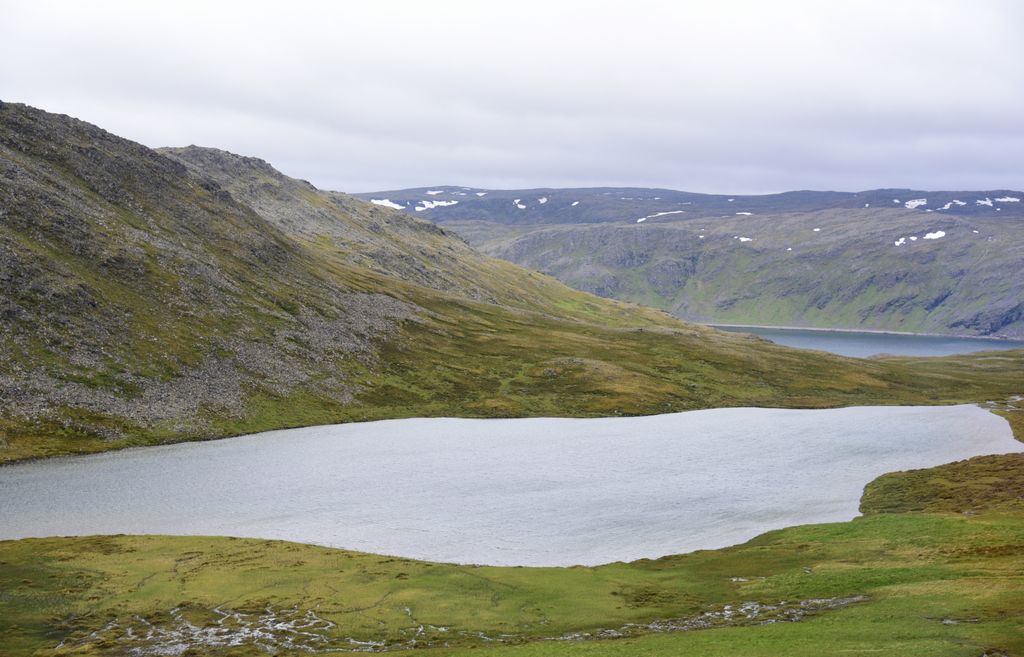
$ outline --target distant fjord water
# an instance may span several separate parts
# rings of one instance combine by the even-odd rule
[[[917,334],[771,327],[721,325],[713,325],[721,330],[754,334],[781,345],[798,348],[819,350],[851,357],[864,358],[879,355],[918,356],[943,356],[995,350],[1024,349],[1024,341]]]
[[[288,540],[435,561],[500,565],[559,566],[649,558],[739,543],[764,532],[797,524],[843,521],[856,517],[863,485],[885,472],[931,466],[978,455],[1022,450],[1005,420],[973,405],[935,407],[861,407],[826,410],[746,408],[718,409],[642,417],[582,419],[407,419],[292,429],[202,443],[177,444],[0,466],[0,539],[58,535],[133,534],[220,535]]]

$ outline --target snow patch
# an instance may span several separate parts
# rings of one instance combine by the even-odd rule
[[[753,238],[744,237],[740,237],[738,238],[740,242],[747,242],[752,241]]]
[[[787,247],[786,251],[787,250],[788,251],[792,251],[792,248],[791,247]]]
[[[995,201],[1001,203],[1014,203],[1022,201],[1017,197],[1006,196],[1004,197],[996,198]]]
[[[821,229],[818,227],[814,228],[813,227],[813,232],[820,232]]]
[[[940,230],[933,232],[927,233],[922,239],[928,240],[932,240],[941,238],[946,235],[945,231]]]
[[[668,211],[658,212],[653,214],[647,215],[637,222],[644,220],[672,214],[685,213],[685,210],[676,210],[674,211]]]
[[[906,238],[904,237],[900,237],[899,239],[894,242],[895,246],[900,246],[906,243]]]
[[[520,202],[522,200],[520,199],[514,199],[513,202],[515,206],[519,209],[526,209],[526,206]]]
[[[906,202],[904,205],[907,209],[913,209],[927,204],[927,198],[923,198],[921,199],[914,199]]]
[[[898,199],[893,199],[893,203],[898,204],[900,203],[900,200]]]
[[[865,203],[864,206],[865,208],[869,208],[870,207],[870,203]]]
[[[422,200],[418,202],[422,205],[413,208],[418,212],[438,207],[443,207],[455,205],[460,202],[455,200],[445,201],[444,200],[434,201]]]
[[[479,197],[485,196],[488,193],[486,192],[476,192],[475,195]]]
[[[642,217],[638,219],[637,218],[636,223],[641,223],[645,221],[646,221],[647,217]]]
[[[753,214],[750,212],[737,212],[736,215],[749,216]]]
[[[912,241],[916,241],[918,238],[915,236],[911,236],[909,239]]]
[[[376,205],[387,207],[395,209],[405,209],[406,206],[393,202],[388,199],[371,199],[370,202]]]
[[[581,202],[577,200],[576,200],[570,204],[571,206],[572,207],[578,206],[577,205]]]
[[[425,192],[428,195],[438,195],[444,193],[444,190],[429,190]]]
[[[735,200],[734,198],[730,198],[729,197],[728,202],[734,202]]]
[[[993,202],[990,198],[986,197],[985,199],[981,199],[975,200],[976,205],[983,206],[993,207]]]
[[[538,203],[543,204],[544,204],[548,202],[548,198],[546,197],[541,197],[538,199]]]

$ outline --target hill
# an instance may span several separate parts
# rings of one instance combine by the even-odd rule
[[[985,399],[1016,393],[1021,386],[1020,355],[943,361],[938,370],[912,361],[870,362],[786,349],[752,338],[679,322],[664,313],[575,291],[550,278],[480,254],[445,229],[399,212],[288,178],[262,161],[208,149],[152,150],[75,119],[5,102],[0,107],[0,274],[5,290],[0,322],[0,461],[170,441],[208,438],[282,427],[404,416],[610,415],[735,405],[825,406],[855,403],[937,402]]]
[[[1024,193],[1005,190],[978,192],[934,192],[914,190],[877,190],[856,193],[799,192],[762,196],[733,197],[638,189],[459,191],[442,188],[362,195],[378,201],[408,206],[408,211],[443,223],[487,253],[552,275],[574,287],[606,297],[648,304],[684,319],[702,322],[883,330],[1014,337],[1024,336],[1024,277],[1007,274],[1024,272]],[[429,203],[452,203],[420,210],[424,199]],[[426,197],[427,190],[445,192]]]

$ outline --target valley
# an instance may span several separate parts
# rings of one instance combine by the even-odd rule
[[[749,334],[721,331],[630,302],[606,299],[477,250],[458,235],[493,252],[535,239],[560,253],[566,280],[586,245],[605,245],[613,262],[655,272],[647,252],[693,239],[709,245],[695,262],[741,275],[724,288],[751,290],[729,319],[783,311],[768,288],[772,264],[750,254],[804,248],[803,264],[839,258],[850,233],[847,211],[819,203],[861,203],[863,198],[812,194],[801,214],[789,214],[755,235],[744,212],[715,222],[651,208],[644,222],[528,225],[426,220],[426,211],[465,207],[440,194],[419,214],[314,187],[255,158],[199,147],[151,149],[76,119],[4,102],[0,106],[0,278],[5,284],[0,332],[0,521],[8,531],[21,519],[39,524],[0,542],[0,652],[6,655],[236,655],[429,650],[439,656],[488,649],[510,654],[820,655],[822,637],[849,654],[1008,655],[1022,651],[1020,449],[1024,350],[997,350],[923,358],[895,355],[863,359],[781,346]],[[951,244],[978,263],[963,284],[1001,293],[973,302],[952,293],[924,314],[910,301],[892,316],[871,305],[881,327],[905,329],[974,322],[967,334],[1015,334],[1016,252],[984,246],[1012,240],[1013,231],[979,205],[924,226],[918,206],[863,214],[864,224],[913,237],[912,262],[944,262],[932,249]],[[574,558],[560,506],[533,548],[548,551],[548,562],[516,557],[480,566],[455,534],[450,552],[415,552],[357,540],[357,528],[389,528],[409,547],[429,545],[422,537],[458,524],[430,513],[446,509],[472,522],[509,507],[489,495],[503,481],[511,498],[556,487],[579,475],[577,541],[609,540],[599,520],[619,507],[617,532],[646,545]],[[763,481],[762,494],[728,488],[701,496],[686,470],[686,434],[725,469],[697,468],[715,480]],[[490,458],[470,483],[480,507],[461,511],[452,500],[415,492],[421,484],[435,495]],[[675,508],[709,509],[714,497],[723,505],[718,543]],[[368,439],[359,456],[357,431],[381,431],[381,420],[408,422],[402,453],[379,453],[398,429]],[[534,423],[525,437],[481,427],[454,441],[451,421]],[[748,455],[771,449],[771,439],[790,446],[793,464],[777,471]],[[651,429],[687,416],[736,419],[685,432]],[[400,522],[402,510],[372,506],[405,489],[419,534]],[[853,317],[853,297],[823,302],[819,317]],[[797,491],[793,471],[808,473],[801,495],[743,511],[743,504]],[[277,533],[303,522],[333,528],[331,538]],[[899,285],[937,285],[944,282],[916,268]],[[573,435],[558,423],[586,422],[574,449],[554,449]],[[684,302],[717,314],[719,291]],[[88,475],[91,463],[115,463],[100,486]],[[623,469],[605,477],[607,504],[592,484],[601,468]],[[272,446],[241,456],[231,446],[262,439]],[[274,505],[319,499],[321,514]],[[195,466],[173,454],[222,454]],[[147,525],[146,500],[170,523]],[[790,417],[810,418],[797,433],[780,431]],[[639,480],[655,487],[632,498],[624,492]],[[99,522],[119,507],[129,510],[109,526]],[[832,486],[842,500],[824,500],[819,486]],[[627,511],[645,499],[648,516]],[[898,460],[897,439],[914,458]],[[493,526],[476,540],[494,543]],[[234,437],[201,445],[172,444]],[[426,467],[437,480],[416,479]]]
[[[1005,275],[1023,267],[1024,193],[1002,190],[979,192],[942,192],[915,190],[875,190],[857,193],[799,192],[762,196],[732,197],[651,189],[492,190],[463,192],[459,187],[363,193],[361,198],[390,201],[408,213],[432,219],[460,234],[484,252],[551,275],[573,287],[603,296],[661,308],[682,319],[717,324],[737,324],[1013,337],[1024,337],[1024,289],[1019,277]],[[455,204],[424,208],[422,199]]]

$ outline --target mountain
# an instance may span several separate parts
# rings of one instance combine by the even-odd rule
[[[929,191],[902,189],[881,189],[858,192],[796,191],[766,195],[714,195],[663,189],[623,187],[499,190],[464,187],[439,186],[433,187],[360,193],[358,197],[384,206],[407,211],[439,223],[461,220],[478,220],[510,225],[598,223],[623,223],[666,218],[718,218],[726,216],[771,215],[836,210],[880,209],[913,210],[923,213],[936,212],[959,217],[1000,216],[1004,213],[1024,217],[1024,192],[1010,190],[970,191]]]
[[[443,188],[361,194],[377,203],[387,202],[451,228],[486,253],[547,273],[574,287],[606,297],[642,303],[667,310],[679,318],[712,323],[843,328],[1014,337],[1024,337],[1024,249],[1024,193],[1008,190],[945,192],[888,189],[854,193],[808,192],[732,197],[648,189],[534,190],[498,191]]]
[[[902,359],[862,361],[782,348],[758,339],[684,323],[660,311],[603,299],[568,288],[554,279],[478,253],[444,227],[283,175],[261,160],[195,147],[155,151],[81,121],[5,102],[0,105],[0,280],[5,291],[0,308],[0,461],[171,441],[216,437],[289,426],[407,416],[614,415],[736,405],[827,406],[855,403],[935,402],[988,399],[1020,390],[1023,355],[942,360],[938,365]]]

